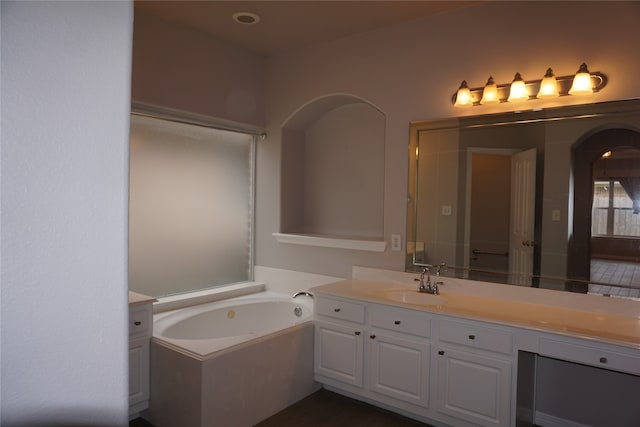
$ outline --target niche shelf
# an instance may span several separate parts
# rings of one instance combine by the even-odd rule
[[[273,235],[279,243],[293,244],[309,246],[323,247],[378,252],[384,252],[387,244],[385,240],[371,240],[353,239],[337,236],[333,237],[317,235],[301,234],[273,233]]]
[[[380,252],[385,250],[383,214],[384,202],[384,178],[385,116],[381,111],[362,99],[350,95],[338,94],[321,97],[306,104],[296,111],[284,124],[282,132],[280,233],[272,233],[279,243]]]

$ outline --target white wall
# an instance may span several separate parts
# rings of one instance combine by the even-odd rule
[[[640,28],[636,22],[640,14],[640,2],[495,2],[462,9],[406,24],[331,42],[269,58],[267,64],[266,110],[268,139],[258,145],[256,263],[260,265],[343,277],[350,276],[352,264],[402,270],[405,261],[402,252],[371,253],[278,244],[270,233],[279,231],[279,221],[281,126],[292,113],[310,100],[332,93],[345,93],[364,99],[380,108],[387,117],[384,204],[384,236],[388,242],[391,234],[399,233],[405,236],[407,183],[407,149],[410,121],[503,111],[512,106],[508,104],[460,109],[453,108],[450,99],[462,80],[466,79],[472,87],[483,86],[490,74],[500,84],[510,82],[517,71],[527,80],[541,78],[548,66],[558,75],[574,74],[582,62],[586,62],[591,71],[602,71],[609,76],[608,85],[602,92],[582,98],[582,103],[640,97],[640,81],[634,77],[640,65],[636,41],[640,39]],[[556,106],[567,102],[568,96],[552,101],[536,101],[538,106]]]
[[[1,364],[1,425],[125,425],[128,419],[127,240],[128,147],[132,25],[132,2],[1,2],[2,93],[1,98],[2,147],[1,152],[1,268],[2,291],[1,310],[2,331]]]

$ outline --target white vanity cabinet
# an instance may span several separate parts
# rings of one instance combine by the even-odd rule
[[[584,395],[585,406],[596,407],[603,401],[609,402],[597,411],[598,425],[637,425],[638,410],[607,396],[607,390],[616,390],[617,394],[640,391],[640,323],[635,302],[575,295],[564,298],[545,290],[512,288],[496,289],[493,284],[456,282],[438,297],[408,293],[406,303],[391,297],[397,294],[398,284],[382,281],[352,279],[314,287],[316,320],[315,379],[326,387],[431,424],[461,427],[510,427],[518,425],[586,425],[594,418],[570,399],[587,387],[602,388],[597,395]],[[584,375],[579,381],[557,375],[568,366]],[[551,396],[560,385],[567,400],[558,403]],[[501,298],[484,295],[494,295],[499,289]],[[557,299],[547,304],[550,297]]]
[[[442,317],[438,320],[437,371],[437,411],[482,426],[506,426],[510,425],[513,339],[510,331],[478,322],[455,320]]]
[[[141,300],[139,293],[132,297],[130,292],[129,319],[129,414],[130,418],[134,418],[142,411],[148,408],[149,396],[149,361],[150,341],[152,334],[152,303],[155,299]],[[133,297],[136,302],[134,303],[130,302]]]
[[[431,317],[421,312],[382,305],[362,303],[316,295],[314,306],[316,315],[315,328],[315,350],[314,371],[318,381],[379,402],[406,410],[415,406],[425,408],[429,407],[429,398],[431,345],[428,339],[431,335]]]
[[[401,411],[421,417],[439,419],[452,425],[508,426],[510,422],[513,338],[509,330],[480,322],[461,320],[405,308],[315,294],[315,373],[317,381],[330,386]],[[437,396],[431,396],[430,391],[435,392]]]

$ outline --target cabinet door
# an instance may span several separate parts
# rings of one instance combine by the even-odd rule
[[[510,410],[511,363],[503,359],[477,355],[469,352],[446,348],[441,348],[438,352],[438,411],[483,426],[509,426]]]
[[[147,339],[138,339],[130,342],[129,349],[129,405],[131,406],[149,399],[149,343]]]
[[[372,331],[369,335],[370,363],[369,361],[370,386],[371,390],[406,402],[428,408],[429,396],[430,344],[379,333]]]
[[[363,339],[362,330],[345,325],[319,321],[315,322],[315,345],[314,370],[316,374],[331,378],[349,384],[362,387],[363,383]]]

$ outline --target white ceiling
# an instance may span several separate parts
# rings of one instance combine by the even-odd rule
[[[142,13],[154,15],[165,21],[180,23],[211,34],[218,38],[259,54],[267,56],[288,50],[373,30],[379,28],[434,15],[446,11],[461,8],[477,2],[463,1],[377,1],[362,0],[346,1],[310,0],[286,1],[197,1],[177,0],[171,1],[135,0],[135,13]],[[251,12],[260,16],[260,22],[255,25],[244,25],[236,23],[232,18],[234,12]]]

